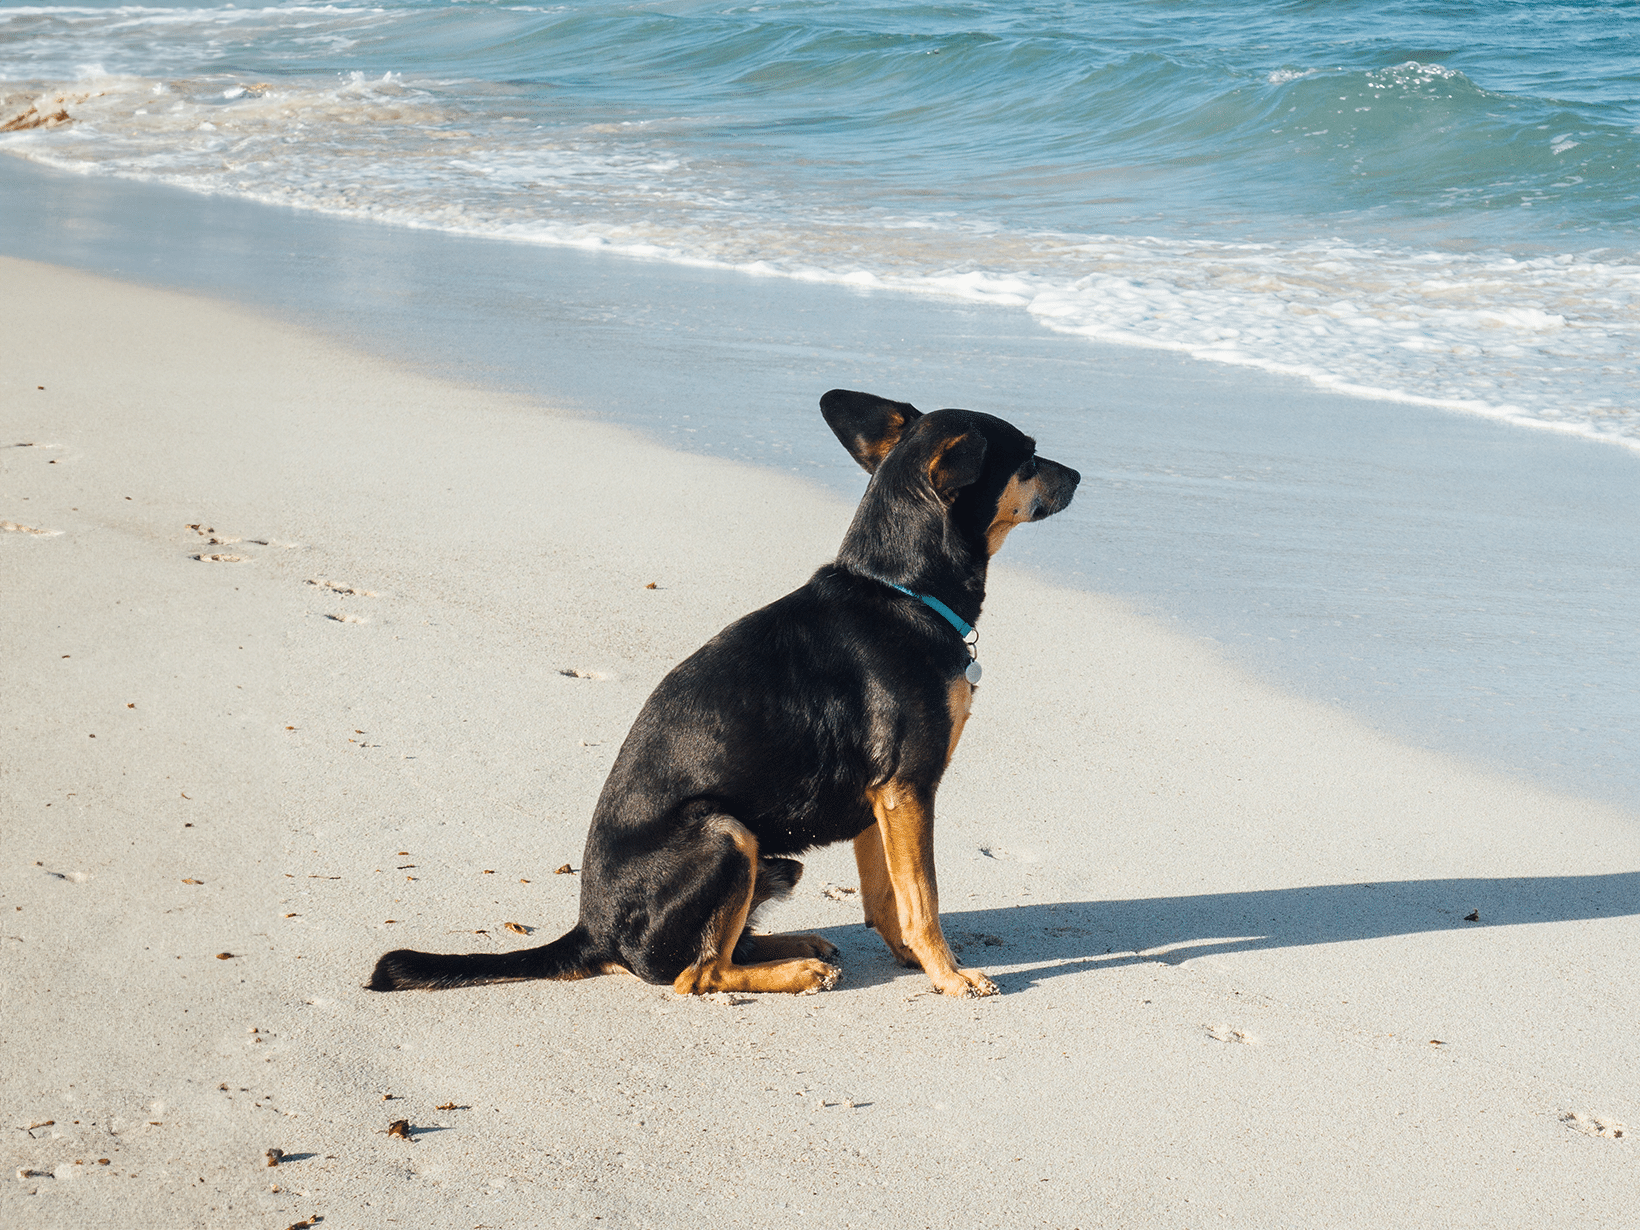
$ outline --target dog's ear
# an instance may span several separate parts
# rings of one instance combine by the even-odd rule
[[[984,436],[975,430],[948,437],[937,444],[928,465],[929,479],[936,492],[948,503],[954,501],[960,489],[975,482],[982,472],[987,449],[987,442]]]
[[[822,414],[834,433],[853,458],[869,473],[873,473],[898,442],[906,428],[921,416],[921,412],[908,403],[895,402],[867,393],[836,389],[826,393],[820,400]]]

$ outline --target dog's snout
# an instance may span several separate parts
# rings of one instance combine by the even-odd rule
[[[1038,496],[1032,511],[1032,520],[1041,520],[1062,510],[1070,503],[1082,477],[1079,472],[1069,467],[1039,456],[1037,460],[1039,480]]]

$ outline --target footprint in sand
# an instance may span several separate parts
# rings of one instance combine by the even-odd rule
[[[189,555],[192,559],[202,562],[212,562],[225,563],[246,562],[251,558],[235,554],[221,553],[205,554],[200,553]]]
[[[205,539],[207,545],[230,545],[247,542],[257,545],[275,547],[281,549],[292,549],[300,544],[270,539],[246,538],[226,534],[202,523],[190,523],[185,527],[192,530],[200,537]]]
[[[1625,1124],[1612,1119],[1571,1110],[1561,1115],[1561,1122],[1571,1129],[1587,1136],[1610,1139],[1624,1138],[1626,1133]]]
[[[313,578],[306,581],[307,585],[318,587],[345,596],[374,597],[380,596],[378,592],[321,578]]]
[[[971,946],[1000,947],[1006,946],[1006,941],[1001,937],[993,934],[976,932],[955,931],[948,933],[948,941],[954,950],[960,952]]]

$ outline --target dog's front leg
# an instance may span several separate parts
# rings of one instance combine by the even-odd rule
[[[907,949],[941,993],[961,997],[996,994],[997,988],[980,970],[959,970],[940,926],[937,883],[933,855],[933,793],[925,793],[904,783],[892,781],[873,793],[872,799],[899,935],[893,938],[883,929],[882,910],[872,917],[893,950]],[[866,894],[868,882],[862,862],[862,892]],[[857,862],[862,842],[856,839]],[[868,896],[867,910],[874,908]]]
[[[902,939],[895,893],[889,876],[880,825],[874,824],[853,839],[866,925],[876,929],[900,964],[920,969],[918,959]]]

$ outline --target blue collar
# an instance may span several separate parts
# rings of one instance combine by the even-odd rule
[[[970,655],[970,661],[964,673],[964,677],[970,685],[976,685],[980,682],[982,671],[977,659],[978,630],[965,621],[943,602],[929,595],[919,593],[904,586],[892,582],[880,581],[885,585],[922,602],[946,620],[961,635]]]
[[[904,594],[920,600],[944,618],[965,640],[972,635],[976,635],[975,628],[963,620],[949,607],[937,598],[919,593],[899,584],[884,581],[883,583]]]

